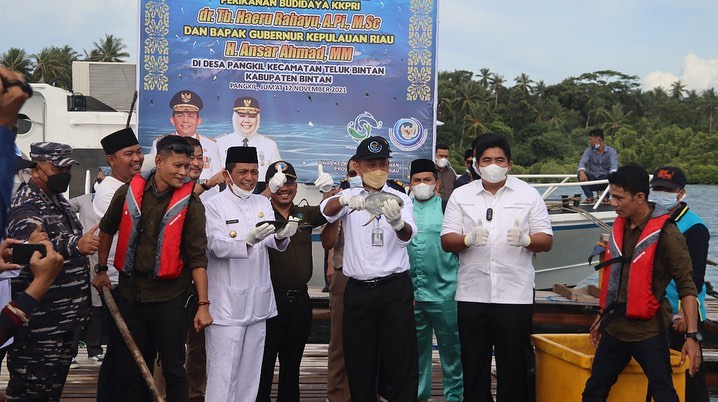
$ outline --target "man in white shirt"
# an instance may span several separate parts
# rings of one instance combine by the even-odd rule
[[[407,246],[417,231],[413,216],[412,202],[406,194],[391,188],[386,184],[389,171],[390,147],[383,137],[373,136],[360,142],[350,167],[362,177],[363,187],[345,189],[337,195],[323,201],[320,206],[322,212],[330,223],[340,219],[344,231],[345,245],[343,256],[343,273],[349,278],[344,295],[343,340],[346,368],[352,400],[356,402],[377,401],[377,371],[381,367],[382,377],[392,386],[385,396],[388,400],[416,400],[418,385],[418,366],[417,345],[413,307],[413,292],[409,269]],[[382,214],[368,224],[372,215],[364,209],[366,197],[377,192],[392,194],[380,204]]]
[[[444,251],[458,253],[460,264],[456,297],[458,304],[458,320],[464,381],[464,400],[491,401],[491,370],[492,348],[495,355],[497,367],[497,401],[528,402],[531,394],[529,371],[533,364],[533,352],[530,340],[533,309],[534,280],[533,253],[550,251],[553,242],[550,220],[544,202],[536,190],[524,182],[507,175],[512,165],[510,146],[505,136],[498,134],[489,134],[479,137],[474,144],[476,162],[481,178],[454,190],[447,203],[441,235]]]
[[[217,137],[217,144],[223,161],[229,148],[236,146],[248,146],[257,148],[258,167],[260,178],[265,178],[267,170],[271,163],[282,160],[275,141],[265,135],[257,133],[260,126],[260,106],[258,100],[252,97],[245,96],[236,99],[234,103],[232,118],[233,127],[234,131],[230,133]],[[260,184],[258,190],[260,192],[264,190],[265,183],[260,180]]]
[[[298,227],[297,221],[291,219],[277,232],[274,224],[262,221],[274,222],[274,212],[269,200],[264,196],[252,194],[259,177],[257,153],[255,147],[232,147],[228,150],[224,176],[227,188],[206,202],[208,275],[208,286],[209,298],[214,303],[209,307],[214,319],[213,325],[205,329],[207,361],[207,385],[206,400],[219,402],[236,401],[255,401],[259,383],[266,331],[266,320],[276,315],[277,311],[270,275],[268,248],[284,251]]]
[[[105,214],[112,199],[118,189],[135,175],[139,173],[143,164],[144,158],[141,147],[134,132],[131,128],[126,128],[107,135],[101,140],[101,144],[106,154],[107,161],[111,168],[111,174],[106,176],[98,185],[92,203],[92,207],[99,221]],[[97,400],[105,402],[117,400],[118,392],[116,352],[113,346],[120,335],[106,306],[103,305],[103,325],[108,335],[108,346],[104,356],[98,377]],[[106,269],[113,291],[118,287],[119,274],[114,265],[114,259],[118,235],[114,235],[112,241],[106,267],[95,265],[94,270],[95,274],[102,270]]]
[[[174,95],[170,101],[169,106],[172,111],[172,115],[169,120],[171,125],[176,129],[174,135],[195,138],[201,143],[202,148],[203,162],[202,173],[197,182],[201,184],[210,179],[216,174],[220,172],[222,166],[224,153],[220,158],[219,148],[215,139],[197,133],[197,128],[203,123],[199,113],[203,107],[203,102],[199,95],[192,91],[188,90],[181,90]],[[156,153],[156,143],[162,137],[154,139],[150,153],[153,156],[147,161],[154,161],[154,156]]]

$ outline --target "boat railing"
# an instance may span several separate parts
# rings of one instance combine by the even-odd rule
[[[577,174],[520,174],[511,176],[527,181],[532,186],[536,188],[546,188],[541,194],[543,199],[545,200],[561,187],[572,187],[599,184],[607,184],[608,180],[606,179],[577,182]],[[608,194],[609,188],[608,185],[600,196],[592,206],[592,210],[597,210]],[[558,182],[532,182],[532,180],[561,180]]]

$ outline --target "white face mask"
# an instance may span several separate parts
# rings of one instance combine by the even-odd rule
[[[361,176],[357,175],[353,177],[349,177],[348,180],[351,189],[352,188],[362,187],[363,184]]]
[[[650,191],[649,196],[649,201],[653,202],[669,211],[677,205],[679,201],[677,197],[677,193],[666,192],[664,191]]]
[[[236,185],[230,174],[230,181],[229,188],[232,193],[236,196],[240,198],[245,200],[249,198],[253,193],[253,189],[251,190],[245,190]]]
[[[443,168],[447,166],[449,162],[447,158],[439,158],[436,160],[436,164],[439,168]]]
[[[416,199],[421,200],[427,200],[431,198],[435,193],[435,185],[429,185],[425,183],[421,183],[416,185],[413,185],[411,189],[412,193]]]
[[[485,167],[479,167],[479,172],[482,180],[484,180],[489,183],[498,183],[506,179],[508,170],[508,167],[501,167],[495,164],[490,165]]]
[[[595,143],[597,144],[594,144],[593,148],[597,150],[600,148],[600,143]]]

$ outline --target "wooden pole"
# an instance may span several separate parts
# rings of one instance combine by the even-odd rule
[[[131,335],[127,326],[119,311],[109,288],[107,287],[102,287],[102,292],[104,300],[117,326],[135,361],[139,368],[141,373],[149,388],[155,402],[165,402],[165,400],[160,394],[155,385],[153,377],[148,368],[140,351]]]

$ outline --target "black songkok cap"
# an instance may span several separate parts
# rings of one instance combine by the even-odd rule
[[[254,147],[246,147],[241,146],[237,147],[230,147],[227,151],[226,164],[233,163],[251,163],[258,164],[257,149]]]
[[[410,177],[414,175],[414,174],[426,172],[437,173],[437,170],[435,164],[432,160],[426,159],[417,159],[411,162],[410,173]]]
[[[116,152],[130,146],[138,145],[139,143],[133,130],[128,127],[112,133],[106,136],[100,141],[104,151],[108,155],[114,154]]]

